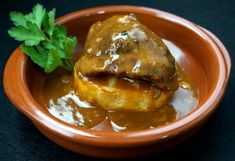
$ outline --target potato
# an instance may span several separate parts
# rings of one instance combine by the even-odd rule
[[[74,76],[75,86],[75,91],[78,96],[82,99],[90,103],[94,106],[98,106],[102,108],[107,110],[130,111],[150,111],[160,107],[168,103],[169,99],[173,96],[173,92],[168,91],[164,91],[158,92],[158,96],[155,98],[156,93],[155,90],[148,90],[138,89],[134,87],[127,88],[132,85],[128,84],[129,83],[124,84],[124,88],[120,88],[120,84],[126,81],[119,82],[121,80],[116,77],[108,76],[104,76],[104,80],[101,79],[102,83],[97,80],[95,81],[86,77],[82,76],[75,68]]]

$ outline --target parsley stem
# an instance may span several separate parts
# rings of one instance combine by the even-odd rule
[[[73,64],[71,60],[66,60],[65,62],[67,65],[68,66],[72,69],[73,68]]]
[[[67,70],[71,72],[73,71],[73,68],[67,66],[63,63],[62,65],[61,63],[61,67],[62,67]]]
[[[70,60],[66,59],[68,60],[63,60],[62,67],[68,70],[69,71],[73,72],[73,62],[72,64],[71,60]]]

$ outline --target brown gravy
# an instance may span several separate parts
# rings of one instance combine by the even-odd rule
[[[102,108],[91,105],[85,101],[80,99],[75,93],[73,89],[73,75],[67,73],[61,72],[55,72],[47,76],[46,81],[44,87],[44,98],[49,111],[53,115],[58,118],[68,123],[78,126],[99,130],[101,128],[96,128],[99,124],[103,124],[104,120],[109,127],[110,125],[110,130],[118,131],[137,130],[158,127],[169,123],[184,116],[193,110],[198,101],[197,100],[197,89],[188,75],[177,65],[177,70],[179,78],[180,88],[176,91],[174,96],[169,104],[150,112],[132,112],[110,111],[103,110]],[[137,88],[132,81],[127,79],[120,78],[116,83],[117,87],[131,89]],[[138,89],[148,89],[152,87],[152,85],[144,82],[137,82],[141,85]],[[99,78],[94,81],[99,84],[106,84],[108,80]]]

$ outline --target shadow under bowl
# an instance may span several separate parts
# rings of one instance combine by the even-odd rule
[[[198,103],[194,110],[184,117],[164,126],[157,128],[136,131],[122,132],[107,131],[105,130],[97,131],[71,125],[56,118],[49,113],[43,102],[42,84],[44,76],[40,70],[34,65],[30,61],[19,48],[14,51],[7,62],[4,73],[4,89],[8,97],[17,109],[27,116],[41,132],[53,141],[62,146],[73,151],[90,156],[108,158],[114,158],[135,157],[164,150],[185,140],[191,136],[202,126],[217,107],[224,93],[229,77],[231,65],[230,59],[227,51],[222,43],[211,33],[205,29],[186,20],[172,14],[157,10],[143,7],[131,6],[105,6],[77,11],[59,18],[57,22],[67,27],[69,34],[77,36],[80,44],[77,50],[81,51],[89,28],[95,22],[104,20],[109,17],[116,14],[126,14],[135,13],[140,21],[150,29],[155,32],[161,37],[177,46],[181,50],[183,54],[179,55],[175,55],[177,62],[190,76],[194,81],[198,88]]]

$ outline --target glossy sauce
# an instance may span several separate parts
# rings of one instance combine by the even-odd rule
[[[51,114],[60,119],[68,123],[84,127],[91,128],[96,125],[105,120],[107,120],[115,131],[132,130],[151,128],[160,126],[171,122],[177,119],[182,117],[191,111],[197,102],[196,95],[191,89],[192,88],[191,84],[184,81],[182,81],[181,86],[176,92],[170,104],[162,107],[150,112],[133,112],[111,111],[106,111],[99,107],[95,107],[84,101],[80,100],[78,96],[74,94],[73,87],[73,76],[69,74],[63,73],[56,73],[48,76],[45,86],[44,91],[45,100],[47,104],[49,110]],[[119,79],[118,83],[122,88],[129,85],[131,82],[124,80]],[[185,80],[188,80],[186,76],[184,75]],[[143,88],[146,88],[143,84]],[[103,79],[100,83],[102,84]],[[183,79],[182,77],[179,78]]]
[[[99,107],[90,104],[83,100],[80,100],[78,96],[74,94],[73,83],[73,77],[71,74],[60,72],[56,72],[52,74],[48,75],[44,87],[44,91],[45,101],[47,105],[49,112],[56,117],[68,123],[79,126],[89,128],[96,129],[97,126],[106,122],[106,126],[110,126],[109,128],[115,131],[120,131],[135,130],[151,128],[158,127],[169,123],[184,116],[193,110],[197,103],[197,89],[196,87],[188,75],[177,65],[177,70],[179,78],[180,87],[175,93],[172,99],[169,104],[150,112],[134,112],[112,111],[106,111]],[[143,90],[148,89],[153,87],[151,83],[146,83],[146,81],[135,80],[126,78],[119,78],[116,83],[117,86],[121,88],[130,89],[136,88],[135,81],[141,81],[136,84],[142,85],[137,89]],[[108,80],[107,77],[97,77],[94,81],[99,84],[102,85],[102,84],[106,85]]]

